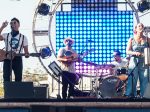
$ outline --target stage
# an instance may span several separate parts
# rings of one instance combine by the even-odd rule
[[[69,99],[60,99],[55,97],[59,94],[54,97],[51,96],[47,97],[47,86],[35,88],[33,88],[33,83],[31,82],[23,82],[19,83],[15,82],[10,82],[12,83],[6,83],[9,84],[5,87],[6,89],[4,97],[0,99],[0,112],[101,112],[99,111],[106,112],[111,111],[118,112],[122,111],[129,112],[134,110],[134,112],[139,111],[145,111],[149,112],[150,110],[150,98],[148,97],[149,91],[145,92],[147,93],[146,98],[130,98],[117,94],[112,94],[116,92],[110,91],[109,94],[101,94],[105,97],[100,97],[92,96],[96,94],[88,94],[91,92],[81,91],[76,91],[77,95],[76,97],[72,97]]]
[[[106,99],[88,98],[82,98],[68,99],[64,100],[62,99],[58,99],[52,98],[54,99],[0,99],[0,112],[1,112],[1,109],[5,112],[3,109],[8,110],[10,110],[19,109],[20,111],[16,111],[19,112],[23,112],[25,111],[21,111],[23,109],[24,110],[28,110],[26,111],[25,112],[95,112],[104,111],[102,112],[108,111],[106,112],[110,111],[119,112],[120,110],[129,112],[134,110],[134,112],[138,111],[150,111],[150,99],[141,98],[143,99],[137,98],[112,98]],[[10,112],[12,111],[8,111]]]

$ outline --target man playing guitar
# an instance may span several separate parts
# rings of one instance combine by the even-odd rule
[[[11,56],[12,58],[13,52],[18,54],[23,52],[24,49],[25,57],[28,58],[29,56],[28,45],[28,41],[27,37],[19,32],[20,22],[17,18],[12,18],[10,24],[11,32],[7,33],[3,33],[1,36],[1,31],[2,33],[3,29],[7,27],[8,23],[7,21],[3,22],[2,26],[0,28],[0,41],[4,41],[5,43],[5,51],[7,52],[11,52]],[[4,59],[3,70],[3,74],[4,82],[13,80],[11,78],[12,69],[14,71],[15,79],[15,81],[19,82],[22,81],[23,64],[22,57],[20,56],[15,56],[14,58],[8,59]],[[2,56],[1,54],[0,56]]]
[[[77,61],[79,56],[78,55],[75,50],[72,49],[72,44],[73,46],[74,40],[72,38],[68,37],[64,39],[64,43],[65,47],[59,49],[57,57],[57,60],[60,61],[60,66],[63,71],[62,76],[62,95],[63,99],[66,99],[67,97],[67,88],[69,84],[68,98],[70,98],[70,96],[74,96],[74,86],[76,82],[75,81],[76,77],[75,72],[75,61]]]

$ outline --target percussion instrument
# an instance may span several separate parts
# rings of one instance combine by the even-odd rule
[[[127,69],[125,68],[120,68],[122,69],[117,69],[117,76],[120,80],[124,81],[128,78],[127,73]]]
[[[126,84],[117,77],[115,76],[111,76],[109,77],[108,77],[103,80],[99,83],[99,90],[102,98],[110,98],[114,97],[123,96],[125,85]]]

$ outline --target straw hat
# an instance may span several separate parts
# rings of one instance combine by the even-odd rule
[[[73,39],[69,37],[68,37],[64,39],[63,43],[66,45],[67,40],[73,41],[72,42],[73,45],[74,43],[74,39]]]

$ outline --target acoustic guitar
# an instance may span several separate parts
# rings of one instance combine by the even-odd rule
[[[64,55],[63,58],[67,59],[67,61],[62,61],[63,64],[66,66],[69,66],[72,62],[82,61],[83,58],[88,55],[90,52],[94,51],[94,49],[90,49],[83,53],[82,53],[82,55],[79,55],[79,56],[76,53],[74,53],[73,52],[69,50],[65,52],[65,54]],[[78,56],[78,57],[77,57]]]
[[[72,65],[70,64],[76,61],[77,61],[78,57],[77,59],[77,54],[69,50],[67,51],[66,51],[63,57],[63,59],[67,59],[64,61],[60,61],[66,66]]]
[[[3,61],[5,59],[10,59],[10,61],[12,56],[12,60],[15,56],[25,56],[25,53],[21,53],[17,54],[14,52],[9,52],[11,51],[6,52],[5,50],[0,49],[0,61]],[[29,56],[36,57],[40,57],[41,55],[41,53],[30,53]]]

